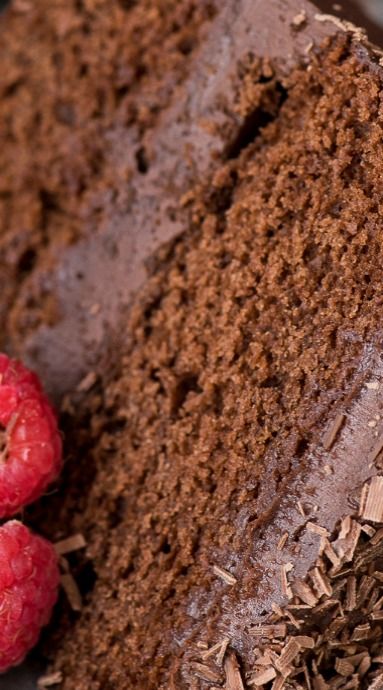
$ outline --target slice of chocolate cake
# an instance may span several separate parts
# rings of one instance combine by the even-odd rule
[[[8,68],[3,76],[1,173],[3,292],[3,344],[39,369],[62,409],[67,461],[61,486],[27,517],[55,541],[81,531],[88,547],[70,556],[68,565],[82,594],[81,611],[71,611],[64,597],[45,645],[59,686],[66,690],[252,688],[380,688],[383,684],[382,467],[383,429],[382,242],[381,219],[383,133],[381,52],[367,45],[363,32],[304,3],[229,1],[216,8],[209,2],[84,2],[68,4],[18,0],[0,22]]]

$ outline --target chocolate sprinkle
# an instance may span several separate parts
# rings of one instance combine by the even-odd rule
[[[345,414],[338,414],[335,418],[333,422],[325,433],[323,437],[322,444],[325,450],[330,450],[333,445],[342,426],[345,420]]]
[[[227,656],[224,663],[226,678],[226,690],[244,690],[244,686],[238,663],[236,656],[234,652],[230,651]]]
[[[383,557],[383,525],[378,524],[376,529],[355,519],[353,515],[348,515],[341,522],[332,536],[320,526],[309,523],[308,529],[321,537],[317,561],[305,580],[294,578],[288,583],[294,598],[286,607],[273,606],[274,623],[258,624],[251,632],[257,636],[258,646],[255,651],[254,667],[248,683],[257,687],[278,689],[301,690],[347,690],[362,688],[383,688],[382,664],[383,628],[383,574],[380,567]],[[360,511],[360,518],[383,523],[382,514],[383,477],[373,477],[364,493],[365,502]],[[301,612],[299,622],[292,615],[291,610]],[[282,569],[287,582],[286,569]]]

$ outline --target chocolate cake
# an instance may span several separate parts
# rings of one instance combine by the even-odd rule
[[[26,516],[53,541],[81,532],[87,547],[69,556],[67,564],[82,597],[72,609],[63,595],[49,634],[41,643],[57,686],[66,690],[135,688],[181,690],[268,688],[383,688],[383,560],[383,450],[382,217],[382,53],[368,43],[363,31],[304,2],[229,0],[221,4],[199,0],[88,0],[65,2],[15,0],[0,19],[3,66],[0,82],[1,325],[2,346],[38,370],[60,408],[67,458],[63,477],[56,491]]]

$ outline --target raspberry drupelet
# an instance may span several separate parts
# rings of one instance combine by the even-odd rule
[[[53,546],[43,538],[34,534],[25,526],[18,521],[12,520],[0,527],[0,673],[21,662],[29,650],[36,644],[42,627],[48,623],[52,610],[57,598],[59,579],[59,572],[56,553]]]
[[[42,388],[37,376],[18,361],[0,353],[0,518],[13,515],[24,506],[37,499],[52,480],[56,478],[61,468],[62,446],[56,416]]]

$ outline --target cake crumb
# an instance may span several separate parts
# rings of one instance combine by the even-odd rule
[[[93,316],[98,315],[101,309],[101,305],[98,303],[94,303],[90,308],[89,310],[89,314]]]
[[[305,23],[307,19],[307,15],[305,10],[302,9],[299,13],[294,16],[291,23],[295,28],[299,28]]]
[[[375,380],[376,381],[371,381],[366,383],[366,387],[370,390],[375,390],[375,391],[379,389],[379,382]]]

